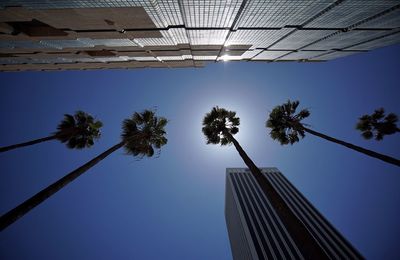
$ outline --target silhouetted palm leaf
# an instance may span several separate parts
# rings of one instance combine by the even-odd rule
[[[283,145],[289,144],[293,144],[298,141],[305,136],[305,135],[301,121],[309,116],[310,114],[309,110],[305,109],[301,110],[298,114],[295,114],[297,108],[299,104],[299,101],[288,101],[282,105],[275,107],[270,114],[268,119],[266,123],[266,127],[271,128],[270,135],[272,139],[277,140]]]
[[[400,130],[397,126],[398,117],[395,113],[390,113],[385,117],[385,112],[383,108],[380,108],[375,110],[373,114],[369,115],[364,115],[360,117],[358,122],[356,125],[356,129],[360,131],[362,136],[366,139],[370,139],[374,138],[379,141],[383,139],[385,135],[391,135],[397,133],[395,132],[400,132]]]
[[[212,108],[210,112],[206,114],[203,120],[203,126],[202,131],[206,138],[208,144],[216,144],[227,145],[231,143],[231,141],[227,134],[234,135],[239,132],[240,119],[236,116],[236,112],[226,110],[217,106]]]
[[[154,155],[155,151],[160,149],[163,145],[167,144],[167,138],[165,137],[166,131],[164,129],[168,121],[166,118],[160,117],[158,118],[152,110],[146,110],[141,113],[134,113],[132,117],[123,121],[123,125],[122,127],[123,131],[121,136],[123,141],[125,144],[124,146],[126,153],[135,156],[145,156],[150,157]]]
[[[101,121],[96,120],[90,115],[82,111],[77,111],[73,116],[68,114],[64,114],[64,118],[59,124],[55,133],[57,139],[63,143],[66,143],[67,147],[73,149],[81,149],[91,147],[94,143],[94,141],[100,138],[101,134],[100,129],[103,125]]]

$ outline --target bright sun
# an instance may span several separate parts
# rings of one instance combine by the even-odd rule
[[[244,101],[239,99],[227,100],[227,96],[220,99],[216,97],[211,100],[209,98],[195,101],[190,105],[194,108],[186,113],[188,113],[187,118],[190,118],[190,130],[191,135],[190,139],[194,141],[196,146],[199,151],[204,151],[210,155],[220,157],[231,156],[235,151],[229,147],[220,147],[220,145],[207,145],[205,138],[201,132],[203,116],[210,111],[214,106],[218,106],[236,112],[240,120],[239,132],[234,136],[242,143],[246,143],[252,135],[248,134],[252,122],[250,113],[247,106],[245,106]]]

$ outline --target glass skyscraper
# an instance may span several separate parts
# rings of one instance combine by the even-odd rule
[[[312,62],[325,61],[367,51],[400,42],[400,0],[286,0],[272,1],[250,0],[216,0],[210,1],[188,0],[50,0],[5,0],[0,2],[0,71],[133,68],[156,67],[202,67],[205,63],[230,60],[276,62],[291,61]]]
[[[226,168],[226,181],[225,214],[228,232],[234,260],[250,259],[364,259],[352,246],[307,200],[276,168],[261,168],[262,174],[271,184],[274,189],[289,207],[309,233],[322,253],[322,257],[309,252],[305,254],[304,245],[299,244],[285,225],[270,200],[262,190],[261,185],[246,168]]]

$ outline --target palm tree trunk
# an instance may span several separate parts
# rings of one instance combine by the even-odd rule
[[[270,201],[275,210],[295,242],[305,259],[315,259],[320,260],[329,258],[310,233],[304,225],[290,209],[283,199],[273,187],[266,177],[264,177],[260,170],[245,152],[236,139],[230,133],[224,133],[232,142],[245,163],[250,170],[252,174],[259,184],[263,192]]]
[[[366,149],[337,139],[318,132],[307,128],[303,126],[302,129],[307,132],[311,134],[322,138],[329,141],[342,145],[346,147],[364,154],[369,156],[383,161],[397,166],[400,166],[400,160],[397,159],[386,155],[375,152],[371,150]]]
[[[41,138],[26,142],[12,145],[3,147],[0,147],[0,153],[15,149],[19,148],[36,144],[43,142],[44,142],[56,139],[59,136],[57,135],[53,135],[47,137]]]
[[[71,172],[65,176],[41,191],[10,211],[3,215],[0,219],[0,231],[4,230],[8,226],[16,221],[35,207],[57,192],[71,182],[102,160],[115,151],[124,146],[125,142],[121,142],[113,146],[93,159],[88,162],[82,166]]]

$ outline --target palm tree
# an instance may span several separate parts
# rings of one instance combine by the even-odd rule
[[[390,135],[400,131],[396,124],[398,120],[397,115],[393,113],[389,113],[389,114],[385,116],[385,112],[383,108],[380,108],[375,110],[373,114],[369,115],[367,114],[360,117],[355,129],[362,131],[361,135],[368,140],[374,137],[378,141],[382,140],[385,135]]]
[[[167,140],[165,136],[166,133],[164,129],[168,120],[162,117],[158,118],[153,111],[147,110],[141,113],[134,113],[132,117],[123,121],[121,141],[85,164],[65,176],[41,191],[5,214],[0,219],[0,230],[4,229],[27,213],[32,209],[41,203],[94,166],[113,152],[123,147],[128,155],[137,156],[141,158],[145,156],[150,157],[154,155],[156,149],[160,150],[162,146],[166,144]]]
[[[280,218],[284,223],[295,242],[299,247],[303,256],[307,259],[327,259],[326,255],[303,224],[293,213],[288,206],[274,188],[267,178],[264,177],[260,170],[250,158],[240,145],[238,141],[232,136],[239,132],[240,119],[236,116],[236,112],[226,110],[225,108],[214,107],[210,112],[206,114],[203,120],[203,126],[202,131],[206,138],[208,144],[219,144],[222,146],[233,144],[244,162],[250,170],[251,173],[260,185],[264,193],[270,200],[273,206]]]
[[[53,133],[49,136],[26,142],[8,146],[4,147],[0,147],[0,153],[8,151],[14,149],[36,144],[47,141],[54,140],[58,140],[63,143],[66,143],[67,147],[73,149],[81,149],[91,147],[96,139],[99,139],[101,134],[100,129],[103,125],[101,121],[96,120],[90,115],[82,111],[77,111],[74,115],[66,114],[65,113],[64,118],[57,127],[57,131]]]
[[[302,109],[299,113],[295,114],[300,101],[288,101],[282,105],[277,106],[272,110],[266,123],[266,127],[271,128],[270,135],[274,140],[278,140],[282,145],[293,144],[299,141],[299,137],[304,138],[305,136],[305,132],[322,138],[329,141],[339,144],[356,151],[391,164],[400,166],[400,160],[395,158],[372,151],[334,138],[310,129],[305,126],[301,121],[309,116],[310,112],[306,109]]]

